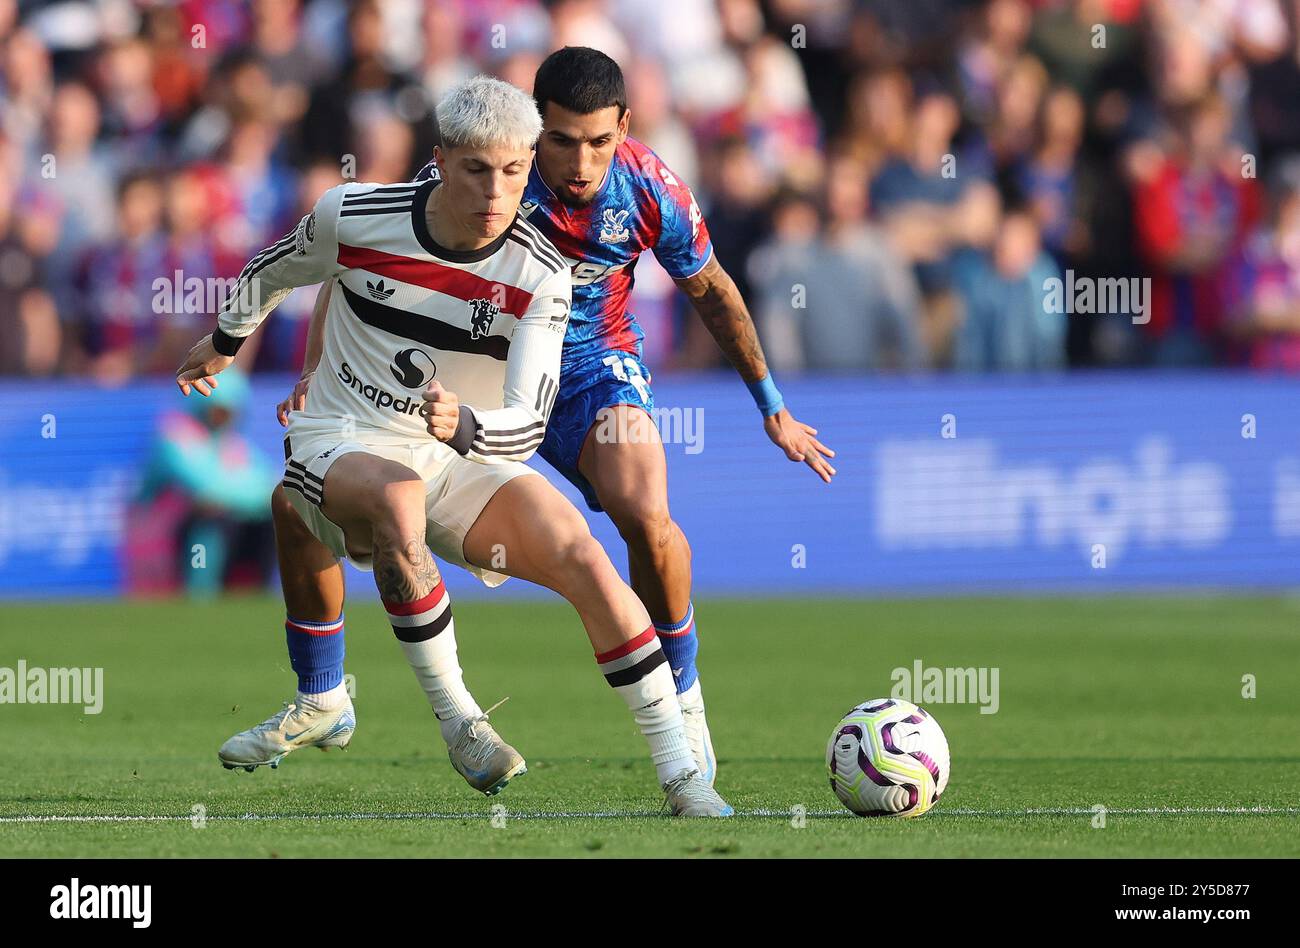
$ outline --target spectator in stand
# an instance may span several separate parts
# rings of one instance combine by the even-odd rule
[[[956,265],[956,282],[962,307],[962,323],[956,339],[955,367],[962,370],[987,372],[1057,369],[1064,364],[1067,319],[1073,318],[1064,313],[1048,312],[1044,304],[1045,283],[1061,273],[1042,247],[1039,226],[1032,211],[1020,208],[1003,215],[993,247],[988,251],[967,250],[961,254]]]
[[[205,65],[189,55],[191,37],[184,32],[184,21],[181,10],[174,6],[159,5],[146,12],[145,35],[150,45],[153,68],[152,84],[156,94],[164,125],[164,145],[169,146],[171,137],[199,102],[208,74]]]
[[[251,116],[233,125],[222,149],[215,176],[221,195],[219,206],[211,208],[215,215],[235,216],[244,227],[240,239],[247,246],[259,246],[279,238],[291,223],[297,175],[276,158],[277,126],[268,118]]]
[[[157,165],[165,159],[164,118],[162,102],[155,88],[155,68],[153,47],[141,39],[132,37],[116,42],[107,49],[98,61],[97,92],[102,108],[102,134],[113,154],[113,163],[119,166]]]
[[[116,171],[105,152],[96,143],[100,125],[100,111],[97,99],[87,86],[75,81],[59,84],[55,92],[47,123],[47,135],[42,156],[29,156],[39,170],[30,177],[39,181],[43,197],[56,207],[59,215],[59,238],[47,262],[46,274],[57,303],[63,312],[72,312],[75,302],[67,293],[81,256],[88,247],[109,237],[114,229],[113,191]]]
[[[354,117],[375,108],[383,108],[402,114],[397,105],[401,99],[414,99],[420,108],[411,110],[410,120],[415,127],[420,154],[431,155],[433,130],[428,120],[429,108],[419,85],[414,79],[391,70],[384,56],[384,29],[381,9],[376,0],[357,0],[348,10],[349,57],[338,72],[327,81],[314,89],[301,127],[303,156],[307,159],[325,158],[340,161],[344,154],[357,155],[362,143],[359,129],[354,125]]]
[[[696,185],[696,193],[709,228],[716,258],[733,278],[743,298],[749,300],[755,298],[745,263],[766,236],[768,211],[774,180],[743,138],[732,137],[720,140],[713,146],[704,165],[704,176]],[[717,367],[723,364],[717,345],[701,322],[686,312],[676,367],[689,368]]]
[[[418,68],[418,74],[428,101],[437,102],[445,92],[457,83],[472,76],[478,71],[475,62],[463,52],[464,26],[463,11],[458,3],[427,4],[422,21],[423,42],[423,60]]]
[[[1205,365],[1213,361],[1213,348],[1222,315],[1221,292],[1229,260],[1239,252],[1243,239],[1258,218],[1259,202],[1255,179],[1242,176],[1241,152],[1228,142],[1229,115],[1220,97],[1211,94],[1191,108],[1163,147],[1145,143],[1134,150],[1130,160],[1139,248],[1153,273],[1149,323],[1145,325],[1154,362],[1163,365]]]
[[[137,374],[162,375],[179,364],[224,296],[223,288],[233,284],[244,264],[247,251],[239,243],[228,241],[223,228],[213,228],[212,221],[221,216],[215,204],[219,194],[211,178],[200,166],[179,171],[168,177],[164,193],[164,211],[166,228],[165,275],[169,283],[182,279],[186,288],[202,287],[202,293],[182,294],[180,307],[160,308],[153,311],[158,321],[157,344],[136,366]]]
[[[307,109],[309,90],[326,76],[327,64],[304,40],[301,28],[301,5],[299,0],[254,0],[252,7],[253,30],[251,47],[269,75],[274,97],[270,111],[277,122],[289,127],[301,121]]]
[[[37,148],[43,125],[50,111],[54,90],[52,67],[49,52],[31,31],[19,28],[10,34],[0,55],[4,67],[0,72],[0,99],[5,107],[0,109],[0,128],[23,153],[24,166],[39,160],[40,154]]]
[[[1231,266],[1225,288],[1225,305],[1228,315],[1227,330],[1246,364],[1258,370],[1300,373],[1300,165],[1293,161],[1285,170],[1275,188],[1272,219],[1246,242]]]
[[[219,278],[227,250],[244,255],[281,235],[302,212],[302,190],[344,179],[401,181],[426,161],[436,136],[429,105],[456,79],[487,71],[527,89],[540,58],[563,44],[596,46],[620,61],[629,79],[633,131],[695,188],[719,256],[757,302],[765,287],[743,285],[763,249],[799,258],[798,241],[765,237],[772,217],[798,232],[814,208],[775,193],[823,194],[848,162],[871,186],[869,232],[914,271],[923,300],[910,322],[929,366],[951,365],[960,311],[954,280],[959,254],[995,275],[1010,246],[1028,246],[1023,220],[999,223],[1002,204],[1032,211],[1043,247],[1061,268],[1091,279],[1153,277],[1156,299],[1150,327],[1134,327],[1125,314],[1068,321],[1068,364],[1208,364],[1242,359],[1242,304],[1229,302],[1277,235],[1242,248],[1259,215],[1255,182],[1300,153],[1300,0],[634,0],[63,0],[59,3],[0,0],[0,128],[15,205],[1,244],[17,267],[0,275],[28,303],[6,300],[0,315],[27,328],[0,343],[0,372],[89,372],[118,381],[165,367],[166,335],[147,305],[132,316],[114,299],[140,299],[141,268],[213,265]],[[662,368],[714,366],[718,357],[660,269],[642,263],[632,301],[649,331],[647,354]],[[248,350],[259,370],[295,370],[304,327],[293,319]],[[138,222],[148,201],[130,172],[148,166],[168,207],[164,250],[154,258]],[[201,190],[205,235],[176,231],[172,208]],[[833,249],[832,260],[854,259],[848,243]],[[282,312],[309,312],[293,293]],[[1262,285],[1277,267],[1259,264]],[[114,201],[128,183],[131,201]]]
[[[743,49],[742,60],[745,71],[745,94],[737,103],[708,117],[699,129],[705,146],[716,136],[740,136],[747,142],[770,176],[783,174],[792,182],[806,185],[815,182],[821,170],[817,125],[809,104],[806,87],[796,59],[788,45],[765,35]]]
[[[1039,120],[1038,144],[1017,169],[1018,184],[1025,198],[1030,204],[1041,233],[1043,245],[1063,269],[1083,249],[1085,225],[1080,207],[1077,174],[1078,153],[1083,139],[1085,115],[1081,98],[1071,89],[1062,86],[1052,91],[1045,99]]]
[[[756,287],[761,329],[772,344],[770,355],[783,367],[842,372],[918,370],[926,364],[917,326],[921,297],[908,263],[898,254],[887,231],[869,222],[867,178],[861,165],[850,157],[834,157],[828,164],[819,229],[807,203],[796,197],[785,197],[778,212],[772,240],[758,249],[752,257],[750,279]]]
[[[955,155],[953,141],[960,119],[955,101],[946,93],[930,90],[914,103],[911,112],[911,133],[906,151],[888,158],[871,185],[871,202],[886,226],[901,242],[909,258],[913,260],[923,298],[920,330],[931,365],[942,367],[950,364],[952,336],[958,319],[957,303],[952,290],[952,255],[971,238],[965,226],[972,213],[996,200],[993,189]]]
[[[996,116],[999,104],[999,91],[1005,84],[1007,76],[1021,54],[1033,23],[1033,12],[1026,0],[992,0],[984,8],[968,39],[961,44],[958,63],[963,112],[973,123],[986,125]]]
[[[361,131],[357,160],[357,180],[365,182],[391,183],[409,180],[428,159],[424,154],[417,157],[414,151],[414,138],[410,126],[385,107],[375,106],[356,119],[355,123]]]
[[[14,213],[17,188],[16,177],[0,173],[0,375],[23,375],[42,376],[50,374],[57,366],[61,342],[61,329],[53,299],[44,287],[42,260],[49,250],[51,231],[40,216],[33,215],[20,219]],[[12,146],[0,137],[0,168],[11,163]]]
[[[653,149],[674,173],[698,190],[706,187],[701,175],[696,139],[673,110],[668,79],[661,65],[650,59],[638,58],[625,71],[632,135]],[[524,88],[531,88],[532,78],[530,74]]]
[[[133,376],[139,367],[154,365],[153,354],[158,343],[159,314],[154,312],[155,280],[162,278],[171,287],[166,238],[163,229],[164,194],[161,186],[151,173],[137,172],[125,176],[119,187],[116,235],[88,250],[83,257],[76,285],[81,300],[72,311],[78,313],[76,366],[101,381],[121,384]],[[170,308],[175,295],[166,291],[158,305]]]

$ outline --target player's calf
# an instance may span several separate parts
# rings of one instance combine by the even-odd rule
[[[623,482],[616,482],[600,498],[627,545],[633,586],[654,619],[654,626],[670,666],[693,754],[703,779],[711,785],[716,778],[717,764],[708,726],[697,667],[699,645],[693,604],[690,599],[690,547],[683,533],[669,514],[665,495],[653,490],[648,496],[620,488]]]
[[[328,621],[342,612],[345,596],[342,568],[333,552],[315,536],[290,501],[284,487],[278,485],[271,495],[271,506],[281,584],[286,607],[291,616],[310,621]]]
[[[512,778],[527,771],[522,756],[498,736],[465,685],[458,658],[450,598],[426,541],[425,485],[414,472],[398,463],[354,452],[337,460],[326,477],[326,495],[334,506],[325,514],[343,525],[347,546],[359,554],[369,554],[377,587],[395,636],[437,719],[454,768],[476,789],[489,794],[498,792]]]
[[[675,815],[730,815],[730,808],[702,781],[685,733],[683,716],[663,649],[642,603],[620,578],[602,547],[595,541],[580,514],[550,484],[537,477],[519,477],[502,487],[488,504],[465,539],[465,554],[471,562],[491,563],[495,550],[505,547],[504,572],[551,588],[569,601],[577,611],[595,651],[597,662],[609,683],[626,702],[649,746],[659,783],[667,793]],[[688,797],[695,801],[689,805],[680,801]]]

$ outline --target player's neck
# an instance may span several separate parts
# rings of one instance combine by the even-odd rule
[[[425,210],[426,225],[430,236],[437,245],[456,252],[470,252],[481,249],[494,241],[497,237],[486,237],[468,233],[462,228],[457,226],[453,216],[441,208],[440,194],[443,190],[443,185],[432,189],[427,200]]]

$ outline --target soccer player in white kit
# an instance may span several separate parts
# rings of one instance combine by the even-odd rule
[[[327,191],[294,231],[250,261],[219,315],[217,330],[196,345],[176,376],[181,392],[207,394],[242,343],[293,287],[332,281],[321,365],[303,410],[292,413],[286,439],[285,494],[320,549],[307,553],[347,558],[373,575],[393,629],[440,722],[454,766],[476,788],[491,794],[526,769],[523,758],[498,736],[465,686],[457,657],[449,599],[432,555],[462,565],[491,587],[512,575],[553,589],[576,607],[608,682],[624,697],[649,744],[657,775],[675,815],[728,816],[733,811],[701,777],[688,745],[671,673],[644,605],[622,581],[580,514],[546,479],[523,464],[541,442],[555,394],[571,297],[568,267],[545,238],[517,214],[541,124],[533,99],[505,82],[478,76],[450,90],[437,107],[442,143],[435,153],[442,180],[393,185],[345,184]],[[278,714],[227,742],[218,754],[226,766],[273,765],[300,746],[346,746],[356,722],[341,682],[342,653],[331,654],[331,622],[292,622],[286,625],[301,694]],[[303,691],[304,672],[320,690]]]

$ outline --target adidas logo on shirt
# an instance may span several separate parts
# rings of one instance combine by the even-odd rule
[[[369,295],[378,300],[388,300],[395,292],[396,287],[385,288],[384,282],[381,278],[376,284],[366,280],[366,285]]]

